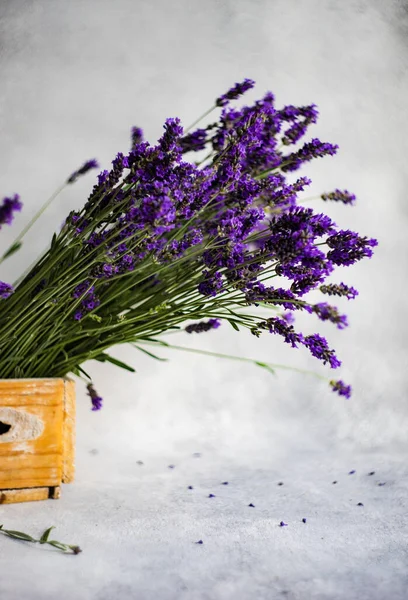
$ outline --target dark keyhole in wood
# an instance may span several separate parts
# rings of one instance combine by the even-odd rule
[[[11,425],[0,421],[0,435],[7,433],[11,428]]]

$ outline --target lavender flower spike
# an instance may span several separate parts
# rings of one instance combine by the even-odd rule
[[[15,194],[12,198],[4,198],[2,203],[0,206],[0,230],[2,224],[6,224],[10,225],[12,222],[14,216],[13,213],[21,210],[22,204],[19,200],[19,195]]]
[[[221,323],[218,319],[211,319],[206,322],[204,321],[197,323],[191,324],[185,327],[185,331],[188,333],[199,333],[208,331],[211,329],[215,329],[219,327]]]
[[[131,130],[131,143],[132,147],[143,142],[143,131],[141,128],[134,126]]]
[[[344,190],[335,189],[335,190],[329,193],[322,193],[321,198],[325,201],[331,201],[340,202],[347,205],[353,205],[356,200],[356,196],[348,191]]]
[[[92,169],[97,168],[99,168],[98,162],[94,159],[90,159],[92,160],[87,161],[77,170],[73,172],[67,180],[66,184],[71,184],[75,182],[80,176],[85,174]]]
[[[351,386],[347,385],[341,380],[336,381],[331,379],[330,384],[331,388],[332,386],[332,391],[336,392],[341,396],[345,396],[348,400],[351,396]]]
[[[254,87],[255,83],[254,81],[246,78],[243,82],[237,83],[230,89],[227,92],[216,99],[216,106],[222,107],[227,105],[229,100],[233,100],[236,99],[245,93],[245,92]]]
[[[13,292],[13,290],[12,286],[8,284],[1,281],[0,282],[0,299],[5,299],[9,297]]]
[[[97,411],[101,409],[102,407],[103,401],[102,397],[98,396],[97,392],[92,384],[88,384],[87,387],[88,395],[90,396],[92,404],[92,409],[93,411]]]

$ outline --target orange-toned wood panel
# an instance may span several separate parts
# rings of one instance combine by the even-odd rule
[[[20,489],[0,490],[0,504],[6,504],[33,501],[45,500],[49,498],[49,487],[41,487],[43,488]]]
[[[62,483],[69,483],[74,480],[75,470],[75,417],[76,413],[75,400],[75,382],[71,380],[65,379],[64,400],[63,429],[63,452],[62,475]]]
[[[8,442],[6,436],[0,436],[0,489],[38,487],[59,485],[62,475],[63,419],[65,381],[61,379],[36,379],[26,380],[0,380],[0,407],[7,407],[28,414],[28,418],[35,418],[43,424],[43,429],[40,435],[34,439],[16,439]]]

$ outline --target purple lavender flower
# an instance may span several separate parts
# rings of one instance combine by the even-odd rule
[[[207,131],[204,129],[196,129],[196,130],[182,137],[180,141],[181,146],[183,154],[191,151],[196,152],[204,149],[206,145],[207,141]]]
[[[288,325],[293,325],[295,321],[295,318],[292,312],[286,312],[282,314],[281,317]]]
[[[335,189],[335,190],[329,193],[322,193],[321,198],[325,201],[331,201],[340,202],[347,205],[353,205],[356,200],[356,196],[348,191],[344,190]]]
[[[329,382],[331,386],[333,391],[338,393],[340,396],[344,396],[349,399],[351,396],[351,389],[352,389],[350,385],[346,385],[342,380],[333,380]]]
[[[7,299],[13,292],[13,290],[12,286],[4,282],[0,281],[0,299]]]
[[[185,331],[188,333],[199,333],[209,331],[209,330],[218,328],[221,324],[218,319],[210,319],[210,320],[197,323],[191,324],[185,327]]]
[[[303,341],[302,335],[296,332],[295,331],[292,325],[287,324],[287,322],[282,319],[275,317],[271,317],[273,318],[268,319],[265,323],[260,325],[261,328],[267,327],[271,333],[277,334],[282,336],[285,342],[290,344],[292,347],[297,348],[297,344]]]
[[[324,274],[328,274],[331,270],[330,264],[326,261],[323,253],[314,246],[315,239],[324,235],[334,233],[334,224],[329,217],[321,214],[317,215],[310,209],[296,207],[288,211],[279,217],[273,218],[270,224],[271,235],[264,244],[263,252],[266,256],[270,253],[280,264],[280,274],[293,279],[300,279],[307,276],[320,277]]]
[[[325,284],[320,286],[319,288],[322,293],[331,296],[331,295],[344,296],[348,299],[354,299],[358,295],[358,291],[354,288],[346,285],[343,283],[338,284]]]
[[[170,118],[166,120],[164,127],[165,131],[163,135],[159,141],[159,145],[160,149],[164,152],[168,152],[177,151],[180,149],[180,139],[183,134],[183,128],[180,124],[180,118]]]
[[[347,317],[346,315],[341,315],[336,307],[328,304],[329,303],[319,303],[312,306],[312,311],[317,315],[320,320],[324,321],[328,320],[333,323],[336,324],[338,329],[343,329],[348,326]]]
[[[215,103],[217,107],[222,107],[227,105],[230,100],[234,100],[238,98],[250,89],[254,87],[255,82],[251,80],[246,78],[243,82],[237,83],[230,89],[224,94],[217,98]]]
[[[264,321],[250,331],[258,336],[264,329],[281,337],[294,347],[304,344],[315,357],[335,368],[340,364],[324,338],[317,335],[305,337],[293,329],[291,315],[296,310],[304,310],[344,328],[347,318],[326,303],[311,305],[301,297],[319,287],[324,294],[355,298],[357,291],[342,284],[324,284],[336,265],[370,255],[373,242],[350,232],[341,232],[328,216],[297,206],[298,194],[311,182],[306,176],[289,183],[289,173],[314,158],[335,153],[338,147],[315,138],[296,151],[290,148],[284,156],[280,142],[287,146],[297,143],[317,119],[316,105],[297,107],[289,105],[277,111],[273,94],[269,92],[252,106],[232,107],[230,102],[252,87],[253,81],[246,79],[218,98],[215,103],[222,109],[219,122],[185,135],[179,119],[166,119],[162,136],[155,146],[143,141],[140,128],[132,128],[132,148],[126,157],[120,152],[112,162],[112,169],[101,173],[84,210],[68,229],[80,235],[84,256],[96,256],[84,278],[84,283],[73,292],[79,306],[73,318],[80,321],[100,304],[99,295],[104,298],[103,315],[116,308],[105,301],[114,275],[119,274],[132,279],[132,272],[141,266],[143,289],[156,285],[158,293],[166,292],[166,276],[149,281],[150,267],[157,263],[160,270],[174,273],[176,282],[181,257],[187,273],[196,273],[190,281],[204,297],[202,306],[213,306],[212,297],[231,292],[249,305],[268,304],[287,311],[283,316]],[[183,153],[202,150],[208,145],[214,152],[205,167],[183,161]],[[266,269],[290,282],[279,288],[268,288],[258,280]],[[337,190],[322,195],[323,199],[352,204],[355,197],[348,192]],[[218,327],[218,319],[193,323],[185,328],[188,333],[205,331]],[[208,318],[203,307],[203,315],[197,319]],[[96,278],[96,292],[91,283]],[[325,239],[329,248],[323,251]]]
[[[334,350],[330,350],[327,343],[326,339],[318,334],[314,334],[305,337],[303,342],[304,346],[308,348],[312,355],[321,360],[325,365],[328,361],[331,368],[337,368],[342,364],[335,355]]]
[[[102,172],[98,174],[98,182],[99,186],[102,186],[108,181],[109,177],[109,171],[105,170],[102,171]]]
[[[14,213],[21,210],[22,206],[23,206],[19,199],[20,198],[18,194],[15,194],[12,198],[5,197],[0,205],[0,230],[3,223],[10,225],[12,222],[14,217]]]
[[[212,275],[206,270],[203,271],[204,279],[198,286],[198,291],[202,294],[206,296],[215,296],[222,290],[223,284],[222,275],[220,272],[216,272]]]
[[[85,313],[93,311],[100,304],[100,300],[95,295],[95,287],[91,285],[89,280],[85,280],[75,288],[72,295],[75,300],[81,298],[81,309],[77,311],[74,315],[74,320],[80,321],[83,317]]]
[[[327,258],[335,264],[338,265],[350,265],[366,257],[370,258],[373,254],[372,247],[378,246],[378,241],[372,238],[361,237],[356,233],[349,230],[342,230],[327,238],[326,243],[331,249],[327,254]]]
[[[308,106],[298,108],[291,105],[285,107],[281,110],[278,113],[282,120],[292,122],[290,128],[286,130],[282,139],[282,143],[285,145],[295,144],[306,132],[310,123],[316,123],[318,115],[317,106],[313,104]]]
[[[93,384],[88,384],[87,387],[87,391],[89,396],[90,396],[92,404],[92,411],[97,411],[101,409],[102,407],[103,401],[102,397],[99,396],[94,387]]]
[[[67,180],[66,184],[71,184],[75,182],[79,177],[85,174],[91,170],[92,169],[100,167],[95,159],[91,159],[91,160],[86,161],[79,169],[73,172]]]
[[[321,142],[318,138],[314,138],[309,142],[308,142],[298,151],[284,158],[283,162],[282,171],[296,171],[303,163],[311,161],[312,159],[322,157],[326,155],[335,155],[339,146],[324,142]]]
[[[137,127],[132,127],[131,132],[131,143],[132,147],[143,142],[143,131],[141,128]]]

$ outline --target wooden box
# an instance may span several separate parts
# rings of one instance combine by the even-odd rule
[[[75,410],[75,383],[67,378],[51,378],[47,379],[18,379],[0,380],[0,504],[60,497],[60,484],[72,482],[74,476]]]

